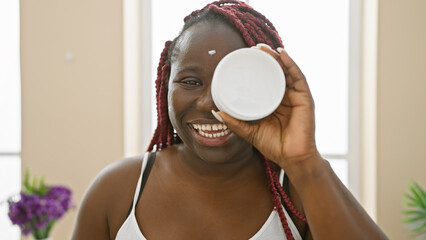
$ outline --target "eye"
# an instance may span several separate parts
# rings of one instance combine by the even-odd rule
[[[179,82],[182,84],[189,86],[201,86],[202,84],[200,80],[194,79],[190,78],[192,79],[184,79],[181,81]]]

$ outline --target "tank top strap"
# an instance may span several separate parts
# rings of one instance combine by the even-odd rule
[[[282,187],[284,186],[284,177],[285,173],[284,169],[281,169],[280,172],[279,177],[279,181]]]
[[[147,165],[149,152],[146,152],[144,155],[142,162],[141,172],[139,177],[135,192],[133,200],[133,204],[132,208],[134,209],[138,199],[140,191],[140,189],[142,182],[142,177]]]

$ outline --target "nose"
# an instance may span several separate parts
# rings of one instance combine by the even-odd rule
[[[203,89],[202,93],[197,100],[196,105],[197,109],[200,111],[206,112],[210,112],[212,110],[218,110],[213,100],[210,87]]]

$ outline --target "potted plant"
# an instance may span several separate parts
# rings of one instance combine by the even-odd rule
[[[414,237],[418,239],[426,239],[426,193],[416,182],[412,182],[409,186],[410,193],[405,193],[406,201],[404,201],[404,205],[408,207],[408,210],[404,210],[403,212],[406,217],[407,218],[402,221],[407,224]]]
[[[8,215],[13,224],[18,225],[24,235],[32,234],[35,239],[49,239],[49,233],[54,225],[72,206],[71,198],[73,194],[69,188],[62,186],[49,186],[45,185],[43,176],[39,181],[35,177],[30,184],[30,181],[29,171],[26,171],[24,182],[24,189],[19,195],[18,199],[9,198],[9,211]]]

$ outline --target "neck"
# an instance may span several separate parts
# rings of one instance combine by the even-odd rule
[[[246,150],[233,156],[225,155],[224,159],[217,159],[213,160],[209,159],[204,159],[198,155],[193,151],[182,144],[182,145],[177,146],[179,152],[176,163],[179,174],[182,174],[182,177],[191,181],[191,185],[197,185],[205,189],[211,189],[223,191],[229,189],[235,188],[252,181],[263,181],[265,180],[262,158],[260,154],[251,147],[246,148]]]

